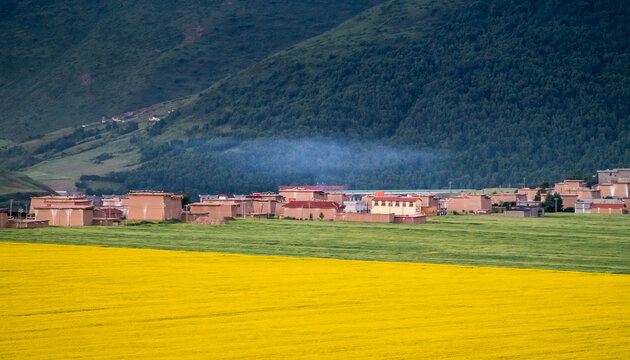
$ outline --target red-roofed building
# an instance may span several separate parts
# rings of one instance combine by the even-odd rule
[[[591,214],[623,214],[625,205],[622,203],[593,203],[590,210]]]
[[[284,211],[283,216],[299,219],[311,219],[334,220],[337,213],[339,213],[343,208],[343,206],[333,201],[293,201],[283,205]]]

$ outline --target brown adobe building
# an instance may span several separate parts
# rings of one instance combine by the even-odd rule
[[[92,205],[50,204],[37,205],[33,210],[35,214],[35,220],[40,221],[48,221],[48,224],[52,226],[88,226],[92,225],[93,219],[93,211],[94,207]]]
[[[328,201],[327,195],[324,191],[318,190],[303,189],[299,188],[280,190],[279,193],[282,196],[288,201]]]
[[[491,213],[492,209],[492,202],[489,196],[481,194],[470,194],[462,193],[460,195],[448,198],[447,209],[448,212],[453,212],[453,211],[466,213],[470,212],[479,213]]]
[[[47,221],[49,225],[56,226],[88,226],[92,225],[93,213],[93,207],[90,199],[83,196],[58,196],[48,195],[50,196],[32,197],[31,200],[30,212],[36,221]]]
[[[554,190],[561,195],[578,195],[581,189],[585,187],[585,180],[566,180],[555,184]]]
[[[336,216],[341,210],[344,207],[333,201],[293,201],[283,205],[284,209],[284,217],[290,217],[298,219],[329,220],[334,220]],[[319,218],[321,214],[323,214],[323,218]]]
[[[123,204],[128,205],[128,214],[127,219],[132,220],[163,221],[171,219],[181,219],[182,207],[181,203],[183,196],[171,193],[157,192],[144,192],[136,191],[128,193],[128,199],[123,199]]]
[[[500,194],[494,194],[490,195],[491,203],[493,204],[512,203],[516,203],[520,201],[524,201],[528,199],[526,194],[512,193],[502,193]]]
[[[240,206],[232,202],[203,202],[199,203],[194,203],[188,204],[190,210],[190,214],[193,220],[200,217],[205,217],[209,219],[223,220],[228,219],[232,219],[238,216],[239,212]]]

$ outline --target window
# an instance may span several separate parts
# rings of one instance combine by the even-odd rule
[[[405,207],[407,206],[407,203],[406,202],[402,202],[402,206]]]
[[[400,206],[400,202],[398,201],[396,201],[395,204],[396,207],[399,207]]]
[[[385,204],[386,206],[385,201],[381,201],[381,206],[385,206]]]
[[[409,202],[409,206],[412,207],[413,207],[413,202]]]
[[[378,206],[378,201],[374,201],[373,204],[373,206]]]
[[[392,202],[390,200],[388,203],[388,206],[392,207],[390,206],[392,206]]]

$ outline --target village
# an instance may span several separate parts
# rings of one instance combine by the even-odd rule
[[[545,214],[543,205],[550,196],[555,206],[552,210],[589,214],[630,214],[630,168],[597,171],[597,184],[587,187],[585,180],[564,180],[549,188],[521,188],[511,192],[496,192],[489,194],[481,192],[445,192],[363,191],[348,190],[345,186],[280,186],[277,193],[255,193],[248,195],[199,195],[199,201],[182,205],[183,195],[159,191],[131,191],[125,195],[87,196],[83,194],[56,194],[31,198],[30,205],[23,215],[14,216],[13,209],[0,209],[0,228],[34,228],[50,226],[110,226],[129,221],[150,221],[157,222],[170,220],[203,224],[225,224],[236,218],[276,218],[325,221],[343,221],[412,224],[421,224],[426,222],[427,217],[451,214],[468,214],[522,217],[539,217]]]

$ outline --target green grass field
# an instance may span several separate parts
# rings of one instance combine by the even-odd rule
[[[630,217],[561,214],[535,219],[519,219],[485,216],[449,216],[432,218],[428,224],[414,225],[351,223],[287,220],[235,220],[225,227],[179,223],[110,227],[49,228],[24,230],[0,229],[0,241],[88,245],[247,254],[429,263],[568,270],[595,272],[630,273]]]

